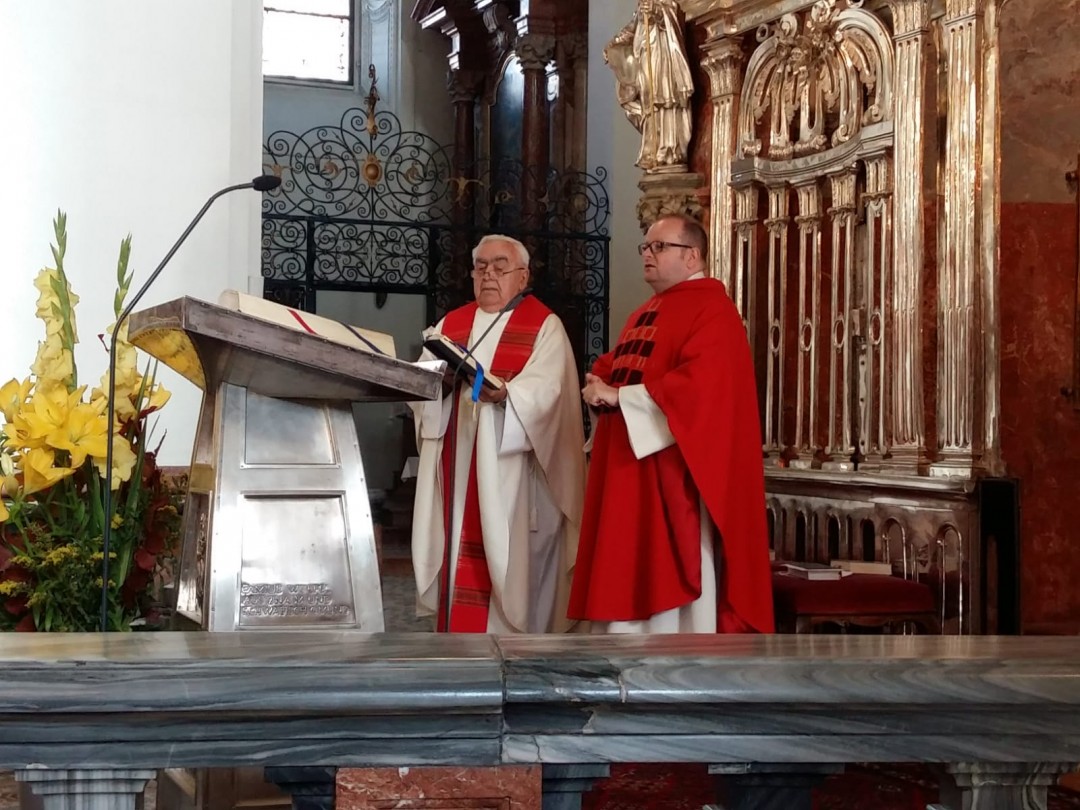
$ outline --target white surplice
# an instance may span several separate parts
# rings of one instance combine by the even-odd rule
[[[451,578],[456,571],[469,468],[475,444],[478,491],[485,553],[492,582],[488,633],[555,632],[567,629],[566,609],[571,571],[575,561],[585,485],[585,470],[578,375],[568,337],[558,316],[550,315],[541,326],[531,357],[520,374],[507,383],[509,394],[502,404],[472,403],[470,389],[460,385],[455,451]],[[452,404],[449,396],[439,401],[411,404],[416,421],[419,462],[412,534],[412,553],[420,614],[437,614],[445,543],[441,458]],[[503,315],[472,354],[488,370],[509,315]],[[477,309],[468,343],[470,347],[491,324],[497,314]]]

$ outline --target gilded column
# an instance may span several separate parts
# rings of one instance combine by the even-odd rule
[[[938,263],[938,457],[930,472],[936,475],[972,475],[979,460],[983,409],[978,401],[983,390],[980,312],[981,258],[979,248],[981,196],[978,187],[981,174],[980,148],[982,137],[980,96],[983,88],[980,50],[982,42],[983,0],[946,0],[946,15],[942,24],[946,66],[947,111],[944,165],[944,219]]]
[[[922,375],[923,371],[921,315],[921,296],[925,246],[923,209],[924,147],[925,50],[928,42],[930,18],[929,0],[891,0],[894,24],[895,64],[895,154],[895,192],[893,198],[893,275],[891,288],[890,395],[886,444],[882,449],[891,455],[889,467],[903,471],[915,471],[926,461]]]
[[[553,35],[528,33],[517,37],[515,51],[521,64],[524,80],[522,130],[522,214],[526,228],[538,228],[544,213],[542,200],[545,196],[550,152],[550,114],[547,90],[547,67],[554,60],[556,40]]]
[[[722,39],[706,43],[705,48],[706,55],[702,64],[709,77],[713,117],[711,147],[711,204],[709,228],[710,242],[709,273],[723,282],[731,290],[733,252],[732,241],[734,214],[734,192],[730,185],[732,162],[735,158],[737,135],[738,98],[741,88],[743,65],[743,53],[738,41]]]

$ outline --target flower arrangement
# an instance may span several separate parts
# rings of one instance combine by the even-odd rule
[[[108,630],[127,630],[145,614],[153,578],[169,552],[179,524],[174,495],[157,466],[148,417],[166,404],[170,395],[155,379],[156,366],[149,364],[140,373],[135,347],[128,342],[125,322],[117,339],[114,425],[107,425],[108,371],[93,390],[80,384],[73,354],[78,340],[75,311],[78,300],[63,269],[67,243],[66,216],[58,211],[54,224],[53,266],[41,270],[34,283],[39,292],[36,314],[46,329],[28,378],[10,380],[0,388],[0,476],[0,630],[89,631],[101,629],[103,538],[104,520],[110,520],[112,529],[106,606]],[[132,278],[127,269],[131,246],[130,235],[120,243],[114,313],[118,318]],[[104,515],[105,468],[109,440],[113,441],[112,514]]]

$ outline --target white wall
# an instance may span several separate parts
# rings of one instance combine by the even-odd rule
[[[608,170],[608,188],[611,210],[609,233],[611,237],[610,288],[610,332],[613,345],[628,315],[653,293],[642,279],[642,264],[635,247],[643,240],[635,209],[640,193],[637,184],[642,172],[634,165],[640,144],[640,136],[626,118],[616,99],[614,75],[603,59],[603,49],[613,36],[632,18],[636,5],[635,0],[606,0],[602,3],[591,3],[589,9],[589,38],[587,129],[587,161],[590,172],[601,166]]]
[[[33,276],[50,261],[51,220],[58,207],[67,212],[69,238],[66,265],[75,292],[83,299],[77,311],[82,342],[75,355],[82,382],[96,382],[107,366],[107,355],[95,337],[111,322],[117,248],[124,234],[133,233],[132,266],[140,285],[213,190],[259,174],[262,112],[261,61],[261,5],[253,0],[176,0],[170,3],[116,0],[75,3],[40,1],[0,3],[0,109],[4,110],[0,154],[6,155],[5,180],[0,186],[0,211],[5,231],[0,243],[0,321],[6,349],[0,358],[0,380],[27,376],[42,329],[34,316]],[[214,301],[223,288],[258,289],[259,198],[255,192],[237,192],[217,202],[142,302],[148,306],[186,294]],[[175,397],[162,413],[160,426],[169,431],[160,460],[169,465],[189,463],[201,392],[168,371],[161,375]]]
[[[264,136],[278,130],[301,133],[314,126],[339,123],[342,113],[349,108],[363,107],[369,89],[368,66],[374,63],[377,73],[377,87],[380,97],[379,109],[391,111],[401,119],[403,129],[424,131],[442,144],[449,144],[453,136],[453,113],[446,89],[447,59],[449,40],[435,32],[422,30],[410,17],[413,0],[356,0],[360,14],[360,50],[357,61],[358,84],[354,89],[269,81],[265,83],[264,110]]]

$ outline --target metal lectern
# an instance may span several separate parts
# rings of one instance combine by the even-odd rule
[[[347,345],[212,304],[186,297],[132,314],[129,324],[129,341],[201,387],[204,393],[193,452],[176,585],[176,612],[204,629],[214,631],[329,627],[381,633],[384,623],[372,517],[351,403],[434,399],[441,393],[441,372]]]

